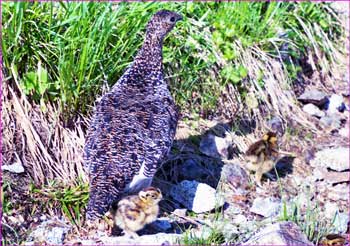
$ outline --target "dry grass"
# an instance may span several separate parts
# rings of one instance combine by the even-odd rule
[[[82,160],[82,151],[84,144],[84,133],[82,129],[87,123],[83,121],[76,123],[73,129],[69,129],[63,126],[60,117],[60,110],[49,105],[45,105],[45,109],[28,101],[27,97],[23,94],[15,77],[16,88],[13,87],[5,80],[3,84],[3,93],[2,100],[3,110],[2,114],[3,130],[3,164],[8,165],[16,162],[20,162],[31,176],[36,184],[45,184],[49,180],[58,180],[64,183],[75,184],[80,176],[81,180],[86,180],[86,176],[84,170]]]

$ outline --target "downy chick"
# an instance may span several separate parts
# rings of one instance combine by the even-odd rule
[[[245,154],[246,154],[245,158],[247,162],[245,166],[249,171],[255,171],[255,179],[258,185],[261,186],[261,181],[263,174],[269,171],[273,168],[275,164],[278,159],[279,153],[277,149],[277,138],[276,134],[272,132],[269,132],[264,135],[262,139],[252,144],[248,149]]]
[[[152,187],[148,187],[141,190],[138,195],[134,195],[128,196],[119,201],[117,210],[115,216],[115,224],[119,227],[124,230],[125,234],[130,236],[134,238],[138,236],[136,232],[141,229],[146,225],[156,220],[159,212],[159,207],[158,203],[161,201],[162,197],[161,191],[159,189]]]

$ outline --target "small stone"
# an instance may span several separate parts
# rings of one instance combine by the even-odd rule
[[[346,213],[338,213],[335,215],[335,219],[331,231],[331,233],[335,233],[344,234],[347,232],[347,229],[349,221],[349,215]]]
[[[324,205],[324,214],[325,218],[326,218],[331,221],[339,210],[337,204],[333,202],[326,202]]]
[[[346,124],[345,127],[341,128],[339,131],[339,133],[342,137],[349,138],[350,128],[349,130],[349,126],[350,125]]]
[[[339,95],[335,94],[334,94],[329,98],[329,102],[326,105],[327,113],[330,114],[336,113],[339,112],[343,112],[345,109],[345,105],[343,99],[343,97]]]
[[[270,197],[266,198],[258,197],[253,201],[253,204],[251,208],[250,207],[250,212],[260,215],[267,218],[270,217],[272,217],[278,214],[280,210],[281,206],[281,201],[277,199]]]
[[[184,236],[180,234],[168,233],[156,233],[158,234],[147,235],[143,235],[133,239],[124,236],[118,237],[114,237],[104,236],[98,239],[105,245],[172,245],[180,241],[183,237]]]
[[[157,231],[162,232],[166,232],[172,228],[172,226],[168,219],[169,218],[164,217],[163,218],[159,218],[155,221],[152,224],[151,222],[151,226],[155,228]]]
[[[176,209],[173,211],[173,215],[174,214],[181,217],[185,217],[187,212],[187,209]]]
[[[311,89],[313,90],[308,90],[298,97],[298,100],[305,104],[310,103],[320,107],[322,106],[328,101],[327,94],[325,94],[325,93],[315,89]]]
[[[320,118],[326,115],[325,114],[325,113],[318,108],[318,107],[313,104],[310,103],[303,106],[303,111],[312,116],[314,116]]]
[[[341,120],[339,116],[335,114],[331,114],[333,115],[326,115],[320,118],[320,124],[327,128],[330,128],[331,130],[335,129],[339,129],[341,125]]]
[[[248,180],[248,176],[245,170],[237,164],[226,164],[222,167],[221,176],[221,180],[225,183],[231,184],[233,188],[240,188],[245,189],[248,185],[249,184]]]
[[[224,204],[224,200],[218,196],[215,189],[206,184],[197,182],[198,181],[191,181],[185,180],[180,183],[171,187],[170,194],[174,200],[180,203],[188,209],[196,213],[200,213],[207,212],[220,207]]]
[[[182,165],[180,174],[182,179],[189,180],[199,179],[203,177],[208,176],[209,173],[208,172],[205,168],[192,159],[187,159]]]
[[[247,241],[242,245],[313,245],[307,238],[305,234],[303,234],[301,230],[295,223],[291,222],[281,222],[273,224],[267,226],[254,235]]]
[[[65,223],[64,221],[56,219],[52,219],[41,223],[29,236],[29,241],[33,241],[36,243],[43,243],[56,245],[61,244],[63,244],[65,234],[70,230],[71,226]]]
[[[341,147],[337,148],[329,148],[319,151],[315,153],[315,157],[314,159],[310,161],[310,165],[314,167],[325,167],[339,172],[347,170],[349,170],[350,166],[349,159],[349,155],[350,155],[348,147]]]
[[[228,159],[230,154],[230,148],[232,144],[232,143],[231,139],[227,137],[227,138],[218,137],[212,134],[208,134],[201,140],[200,144],[200,148],[199,148],[202,153],[208,156],[216,158]]]
[[[10,165],[5,165],[1,166],[2,171],[8,171],[12,173],[18,173],[16,174],[22,173],[24,172],[24,168],[20,162],[16,162]]]
[[[232,223],[237,224],[242,224],[247,222],[247,220],[246,216],[242,215],[243,214],[239,214],[233,219]]]
[[[283,124],[283,122],[281,118],[277,116],[274,117],[266,123],[268,127],[271,131],[281,134],[279,135],[283,135],[283,134],[285,130]]]
[[[341,183],[343,184],[338,184],[327,188],[327,194],[328,198],[334,201],[338,201],[341,200],[350,202],[349,199],[349,191],[350,187],[349,184],[345,183]]]
[[[222,229],[221,227],[220,230],[222,233],[224,237],[226,242],[236,238],[239,233],[240,235],[239,229],[238,231],[237,225],[234,225],[229,223],[225,223]]]

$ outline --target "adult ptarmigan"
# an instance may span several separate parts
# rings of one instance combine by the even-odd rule
[[[171,147],[177,126],[178,116],[177,108],[171,95],[163,75],[162,62],[162,44],[165,37],[182,17],[177,13],[165,10],[161,10],[152,17],[147,26],[146,36],[142,47],[138,52],[133,62],[109,92],[103,96],[97,105],[87,134],[84,152],[84,162],[89,174],[89,200],[87,210],[87,219],[91,220],[99,218],[106,213],[112,202],[120,198],[123,193],[136,192],[150,185],[154,174],[167,155]]]

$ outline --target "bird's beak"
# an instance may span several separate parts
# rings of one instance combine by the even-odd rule
[[[183,19],[183,17],[181,15],[177,14],[176,17],[176,21],[182,21]]]

